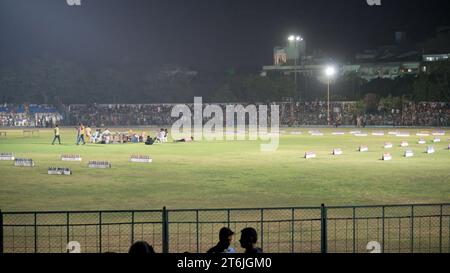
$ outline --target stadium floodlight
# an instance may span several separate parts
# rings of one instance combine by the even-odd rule
[[[328,85],[327,92],[327,115],[328,125],[331,125],[330,105],[330,81],[332,77],[336,74],[336,69],[334,68],[335,67],[330,65],[325,68],[325,74],[327,77],[328,82],[327,87]]]
[[[302,37],[298,35],[291,35],[288,37],[288,41],[292,42],[296,41],[297,42],[303,41],[303,37]]]
[[[294,89],[294,94],[296,94],[298,89],[297,86],[297,68],[299,56],[298,47],[299,47],[299,43],[303,41],[305,39],[299,35],[291,35],[287,37],[291,47],[293,43],[293,45],[296,52],[296,54],[294,60],[294,65],[295,67],[293,73],[294,71]],[[300,99],[300,94],[299,96],[299,101]]]
[[[336,69],[332,66],[327,66],[325,70],[325,75],[329,78],[335,75],[336,73]]]

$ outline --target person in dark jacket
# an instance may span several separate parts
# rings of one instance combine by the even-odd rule
[[[257,247],[256,246],[257,240],[258,238],[256,230],[253,228],[249,227],[244,229],[241,232],[241,236],[240,241],[241,247],[245,249],[245,253],[248,254],[263,253],[262,249]]]
[[[149,136],[148,135],[145,143],[145,145],[153,145],[154,143],[154,139],[153,139]]]
[[[209,253],[236,253],[236,251],[233,247],[229,247],[233,239],[234,232],[230,229],[226,227],[224,227],[220,230],[219,235],[219,241],[216,246],[213,247],[206,252]]]

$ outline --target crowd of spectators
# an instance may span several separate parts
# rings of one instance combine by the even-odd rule
[[[375,113],[367,113],[362,116],[367,126],[424,126],[445,127],[450,126],[450,103],[442,102],[420,102],[416,104],[411,102],[402,104],[401,108],[387,109],[382,109]]]
[[[175,120],[170,117],[170,115],[173,105],[169,104],[98,104],[94,105],[69,105],[67,108],[69,115],[68,123],[74,123],[81,121],[103,127],[108,126],[144,125],[165,125],[170,124]]]
[[[450,126],[450,102],[422,102],[418,103],[406,102],[401,107],[393,108],[378,107],[375,111],[369,111],[365,112],[358,108],[357,102],[330,102],[331,125],[362,126],[428,126],[443,127]],[[283,109],[281,119],[283,125],[295,126],[326,125],[328,124],[327,116],[328,106],[326,102],[306,102],[306,103],[282,106],[288,109]]]
[[[291,111],[280,111],[284,114],[281,117],[282,125],[297,126],[301,126],[305,125],[309,126],[316,125],[328,125],[328,102],[318,101],[316,102],[297,103],[292,105],[282,105],[285,107],[291,108]],[[330,102],[330,107],[331,121],[337,125],[354,125],[356,120],[356,102]]]
[[[18,106],[8,105],[0,106],[0,126],[8,127],[15,126],[46,127],[53,127],[57,124],[66,125],[73,125],[81,122],[97,127],[130,126],[161,126],[173,124],[179,117],[171,117],[171,112],[174,104],[97,104],[92,105],[68,105],[61,114],[53,107],[45,105],[38,105]],[[360,126],[450,126],[450,102],[422,102],[418,103],[406,102],[396,108],[380,106],[376,110],[365,111],[355,102],[330,102],[330,123],[337,126]],[[317,101],[315,102],[293,103],[280,103],[280,122],[282,126],[319,126],[328,124],[328,107],[327,102]],[[226,104],[219,104],[223,111],[225,124],[226,121]],[[193,114],[193,104],[187,104]],[[268,118],[270,121],[270,107],[268,107]],[[203,117],[204,122],[208,121],[210,117]]]
[[[63,116],[59,113],[55,107],[47,105],[36,105],[32,104],[28,105],[11,105],[5,104],[0,106],[0,126],[7,127],[23,126],[24,127],[32,127],[51,128],[58,124],[63,120]]]

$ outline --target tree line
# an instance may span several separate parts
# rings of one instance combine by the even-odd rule
[[[41,58],[18,64],[0,66],[0,103],[10,103],[65,104],[116,103],[168,103],[191,102],[194,96],[202,96],[205,102],[264,102],[281,101],[287,97],[302,101],[326,100],[327,85],[314,77],[298,76],[296,84],[293,75],[272,75],[262,76],[256,73],[233,71],[214,72],[200,71],[194,76],[181,72],[172,75],[162,72],[161,67],[149,67],[145,65],[125,64],[114,64],[102,67],[95,64],[83,64],[45,58]],[[376,79],[368,82],[352,72],[336,79],[331,85],[331,99],[338,101],[357,101],[372,96],[380,98],[389,97],[407,99],[413,101],[450,101],[450,61],[435,63],[428,67],[428,71],[417,76],[407,76],[394,79]]]

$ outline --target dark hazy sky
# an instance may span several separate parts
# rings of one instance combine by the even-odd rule
[[[104,64],[128,61],[152,65],[167,63],[177,63],[198,68],[257,66],[271,63],[273,46],[284,43],[288,34],[295,31],[306,38],[308,50],[315,48],[325,50],[339,58],[360,49],[390,43],[395,30],[406,30],[410,38],[417,39],[431,35],[436,25],[450,25],[450,5],[448,0],[382,0],[382,7],[367,6],[366,0],[168,0],[81,0],[82,5],[78,7],[67,6],[66,0],[0,0],[0,60],[3,64],[28,60],[35,57],[47,56],[76,61]]]

